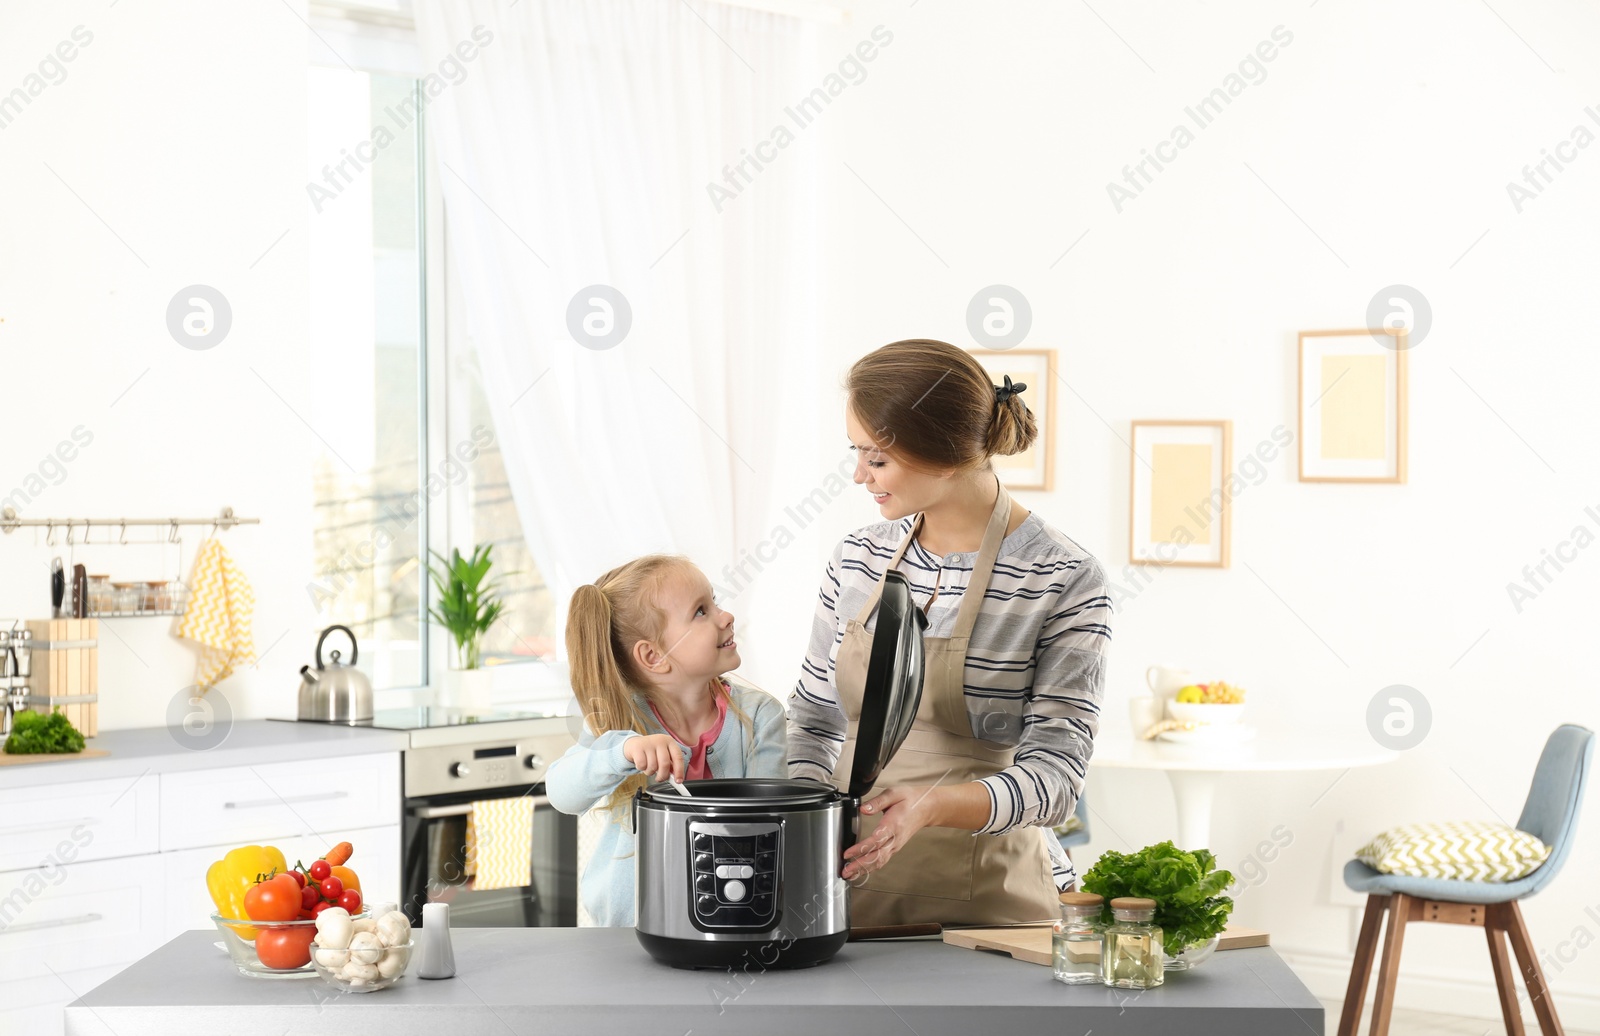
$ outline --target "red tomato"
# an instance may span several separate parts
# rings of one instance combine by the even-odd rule
[[[301,889],[287,873],[282,873],[255,885],[246,894],[244,900],[245,910],[251,920],[264,921],[287,921],[296,919],[301,907]]]
[[[309,876],[312,881],[320,882],[327,878],[331,873],[331,866],[326,860],[318,859],[311,864],[309,868]]]
[[[320,913],[337,905],[335,903],[327,901],[320,901],[312,909],[313,918],[321,914]]]
[[[298,885],[302,888],[306,887],[307,881],[305,874],[298,870],[291,870],[289,873],[295,880]]]
[[[362,902],[362,897],[360,892],[354,889],[345,889],[336,904],[352,915],[359,913]]]
[[[303,910],[311,910],[321,899],[320,889],[314,885],[310,885],[300,889],[300,908]]]
[[[263,928],[256,940],[257,954],[262,964],[268,968],[285,970],[302,967],[310,961],[310,946],[316,934],[314,927],[306,925],[286,928]]]
[[[301,909],[298,916],[298,920],[313,920],[315,915],[308,909]]]
[[[343,884],[339,877],[330,876],[321,880],[320,887],[322,895],[328,899],[337,901],[344,891]]]

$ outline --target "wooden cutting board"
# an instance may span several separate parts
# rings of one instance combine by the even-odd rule
[[[1052,965],[1051,928],[1047,925],[1033,927],[945,930],[942,935],[943,942],[959,947],[1003,952],[1020,961],[1046,966]],[[1265,931],[1230,926],[1223,932],[1218,946],[1219,950],[1243,948],[1269,945],[1269,934]]]
[[[87,748],[81,752],[71,753],[9,754],[0,750],[0,766],[36,763],[58,760],[95,758],[110,756],[110,751],[102,749]]]

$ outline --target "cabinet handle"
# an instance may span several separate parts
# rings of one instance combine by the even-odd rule
[[[248,800],[236,802],[230,801],[223,804],[224,809],[247,809],[319,801],[324,801],[350,797],[348,792],[340,790],[327,792],[285,797],[276,797],[268,799]]]
[[[104,918],[100,913],[90,913],[81,916],[43,921],[8,925],[0,929],[0,935],[12,934],[25,931],[64,927],[70,925],[98,922]]]
[[[93,817],[84,817],[64,822],[59,820],[36,824],[4,828],[0,832],[8,835],[57,830],[70,830],[76,826],[93,825],[99,823],[101,818]]]

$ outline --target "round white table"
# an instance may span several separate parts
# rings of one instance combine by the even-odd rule
[[[1177,816],[1177,845],[1188,850],[1210,848],[1210,824],[1218,776],[1225,773],[1339,771],[1385,763],[1397,758],[1399,753],[1376,744],[1371,738],[1277,733],[1263,730],[1250,740],[1234,744],[1186,745],[1116,736],[1096,740],[1089,768],[1159,770],[1167,775],[1174,793]]]

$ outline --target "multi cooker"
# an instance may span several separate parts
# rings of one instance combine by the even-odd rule
[[[887,573],[872,642],[850,780],[847,790],[807,780],[728,778],[688,782],[686,797],[669,783],[655,783],[635,793],[633,814],[637,840],[637,937],[651,956],[673,966],[689,968],[793,968],[823,963],[835,955],[849,937],[849,885],[841,877],[843,851],[856,841],[860,803],[911,729],[921,697],[925,616],[914,606],[905,576],[893,570]]]

